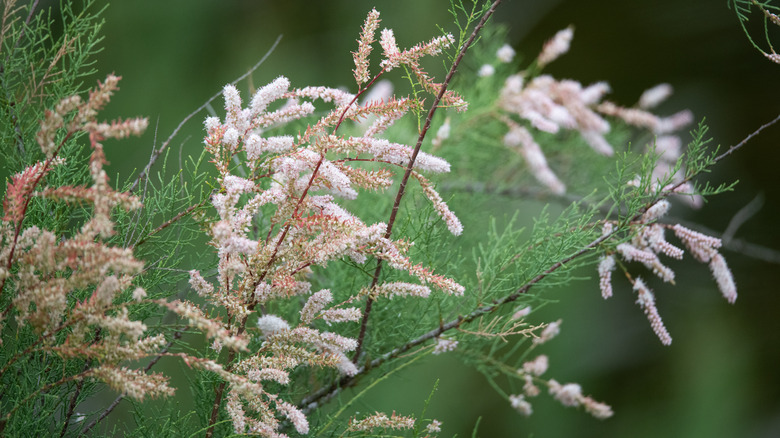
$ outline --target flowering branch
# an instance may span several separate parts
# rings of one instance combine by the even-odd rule
[[[402,199],[415,162],[434,115],[447,90],[448,86],[452,79],[466,52],[488,20],[493,14],[502,0],[497,0],[492,3],[490,7],[483,15],[466,42],[460,49],[456,58],[446,76],[428,112],[422,128],[418,136],[417,142],[402,179],[393,204],[385,235],[386,240],[390,238],[400,205]],[[362,348],[369,317],[373,304],[373,300],[370,296],[366,302],[358,338],[358,346],[353,357],[353,362],[357,363]],[[371,285],[372,290],[377,286],[382,269],[382,260],[380,259],[374,272]]]

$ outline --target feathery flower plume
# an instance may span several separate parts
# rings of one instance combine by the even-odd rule
[[[522,371],[528,374],[535,376],[540,376],[546,372],[548,368],[549,364],[549,358],[545,355],[538,355],[534,360],[530,361],[524,363],[522,367]]]
[[[372,9],[368,15],[361,30],[360,37],[358,41],[358,48],[356,52],[352,52],[355,65],[355,69],[353,71],[355,79],[358,84],[362,84],[369,81],[369,56],[372,50],[372,45],[375,40],[375,34],[380,22],[379,13],[376,9]]]
[[[447,140],[450,136],[451,132],[451,121],[449,117],[447,117],[442,125],[438,129],[435,137],[432,141],[432,145],[434,150],[435,150],[441,147],[443,142]]]
[[[547,41],[537,59],[538,66],[542,67],[548,64],[567,52],[568,52],[573,36],[574,26],[570,26],[556,33],[554,37]]]
[[[521,319],[530,314],[532,310],[532,306],[525,306],[521,308],[520,308],[512,315],[512,319],[515,320]]]
[[[653,330],[664,345],[671,345],[672,339],[664,325],[655,305],[655,299],[653,294],[638,276],[633,282],[633,287],[637,294],[637,302],[644,311]]]
[[[735,303],[737,296],[737,292],[735,283],[731,272],[727,265],[725,260],[721,254],[716,253],[710,258],[709,266],[718,286],[724,297],[731,304]]]
[[[331,292],[326,289],[315,293],[309,299],[301,310],[300,312],[302,324],[309,324],[333,299]]]
[[[614,255],[611,254],[603,256],[598,266],[599,280],[599,285],[604,299],[610,298],[613,293],[611,279],[612,272],[615,268],[615,260]]]
[[[257,326],[265,336],[273,335],[281,333],[281,332],[290,330],[290,326],[286,321],[279,317],[275,315],[268,314],[262,316],[258,318],[257,322]]]
[[[551,395],[563,405],[569,407],[575,407],[580,405],[582,397],[582,389],[580,385],[575,383],[569,383],[561,386],[557,381],[551,379],[549,382],[549,391]]]
[[[433,419],[430,424],[426,425],[426,430],[429,434],[441,432],[441,424],[442,424],[439,420]]]
[[[560,333],[560,326],[563,320],[559,319],[559,320],[549,323],[547,325],[538,337],[534,338],[533,341],[534,344],[542,344],[552,339]]]
[[[524,382],[523,389],[524,394],[529,397],[534,397],[538,396],[541,392],[538,386],[534,385],[533,375],[529,374],[523,374],[523,378]]]
[[[124,367],[104,366],[98,366],[89,370],[89,376],[105,382],[109,387],[138,401],[142,401],[147,397],[155,398],[159,396],[173,396],[174,390],[167,385],[167,378],[158,373],[148,374],[138,370],[135,370]]]
[[[478,77],[489,77],[494,75],[495,73],[495,67],[489,64],[483,64],[478,71],[477,74]]]
[[[369,431],[375,428],[392,429],[414,429],[415,419],[411,417],[407,417],[396,415],[394,411],[389,417],[383,413],[378,412],[359,420],[355,418],[351,420],[347,430],[352,432],[361,431]]]
[[[563,194],[566,190],[565,186],[550,169],[540,147],[533,139],[530,133],[523,127],[512,122],[509,132],[504,136],[504,143],[508,146],[515,148],[520,152],[528,164],[531,171],[538,181],[545,185],[555,194]]]
[[[533,412],[532,405],[525,399],[524,395],[521,394],[517,395],[509,395],[509,401],[512,408],[513,408],[522,415],[526,417],[530,416]]]
[[[673,93],[673,89],[671,85],[666,83],[662,83],[644,91],[639,100],[638,107],[642,109],[651,109],[657,106],[668,98]]]

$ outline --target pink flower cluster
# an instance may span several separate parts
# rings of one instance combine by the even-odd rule
[[[532,69],[511,76],[506,80],[498,100],[498,106],[504,113],[500,118],[509,127],[503,143],[522,155],[534,177],[552,192],[559,195],[566,192],[566,186],[556,175],[549,165],[540,147],[528,129],[516,119],[524,121],[537,130],[553,134],[566,130],[575,130],[593,150],[602,155],[611,156],[615,151],[604,136],[610,132],[610,124],[604,116],[616,117],[625,123],[645,129],[658,136],[655,149],[660,156],[656,172],[657,178],[662,180],[674,166],[679,156],[679,138],[670,133],[690,123],[692,117],[689,111],[683,111],[667,118],[657,116],[647,111],[671,94],[671,87],[666,84],[653,88],[643,94],[636,108],[624,108],[602,99],[610,90],[608,83],[600,82],[585,86],[574,80],[559,80],[547,74],[527,77],[569,51],[574,29],[570,27],[559,32],[545,44],[536,62],[536,70]]]
[[[288,79],[280,77],[255,92],[246,108],[236,87],[228,85],[223,88],[226,118],[207,117],[205,147],[218,171],[219,190],[210,199],[217,215],[208,228],[219,257],[216,279],[210,283],[197,271],[190,272],[192,287],[213,306],[225,310],[229,318],[224,324],[225,333],[217,332],[188,312],[184,315],[223,345],[249,330],[260,330],[263,342],[261,349],[245,356],[225,368],[245,379],[271,378],[278,382],[287,382],[287,373],[300,365],[336,368],[344,375],[354,375],[358,369],[345,355],[357,348],[357,341],[323,329],[335,323],[359,322],[364,312],[347,304],[363,297],[410,295],[426,298],[432,286],[452,294],[463,294],[464,287],[411,260],[406,254],[407,242],[391,240],[386,223],[368,224],[342,206],[340,201],[356,199],[361,191],[386,189],[393,183],[392,167],[405,168],[415,159],[412,174],[452,234],[460,234],[463,227],[423,173],[449,172],[450,166],[445,160],[381,137],[385,130],[406,113],[422,104],[415,98],[378,97],[357,104],[358,96],[331,87],[292,88]],[[362,264],[372,256],[416,278],[421,284],[392,282],[354,293],[331,288],[313,292],[307,275],[345,257]],[[275,395],[264,392],[252,395],[234,389],[235,383],[228,379],[228,409],[237,432],[276,430],[276,423],[262,420],[274,417],[274,412],[287,417]],[[430,93],[438,93],[440,85],[433,83],[418,63],[423,56],[437,55],[454,41],[449,35],[403,51],[398,48],[392,31],[384,29],[379,40],[384,53],[381,74],[404,64]],[[367,15],[354,57],[354,72],[360,95],[371,83],[368,60],[379,24],[379,14],[374,10]],[[298,323],[261,310],[275,301],[303,297]],[[298,135],[266,135],[270,127],[279,129],[290,121],[306,118],[318,113]],[[366,119],[374,120],[359,136],[339,135],[339,126],[351,122],[363,126]],[[465,104],[455,93],[446,92],[445,103],[465,108]],[[247,327],[247,319],[258,312],[257,329]],[[331,103],[331,109],[322,108],[317,102]],[[342,303],[334,304],[337,295]]]
[[[668,242],[665,237],[665,230],[672,229],[696,260],[708,264],[719,289],[728,302],[733,304],[737,297],[736,286],[732,274],[723,257],[717,250],[722,245],[719,239],[691,230],[679,224],[671,225],[656,222],[668,212],[671,204],[666,199],[661,199],[648,208],[637,222],[630,226],[630,239],[616,245],[613,251],[608,251],[601,257],[598,265],[599,285],[604,299],[613,296],[611,277],[616,265],[616,254],[626,262],[639,262],[663,281],[674,284],[674,271],[659,260],[660,254],[679,260],[683,258],[684,250]],[[634,278],[626,273],[637,294],[637,302],[646,314],[653,330],[665,346],[671,344],[672,339],[665,327],[655,305],[655,296],[640,277]],[[613,224],[608,222],[604,224],[603,235],[608,236],[613,233]]]

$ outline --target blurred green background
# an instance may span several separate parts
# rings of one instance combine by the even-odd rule
[[[480,416],[479,437],[515,437],[776,437],[780,434],[780,336],[777,261],[764,261],[726,250],[725,255],[735,274],[740,294],[734,307],[721,298],[705,266],[693,263],[678,271],[678,285],[657,290],[659,309],[675,341],[670,347],[661,347],[624,283],[619,286],[615,298],[604,303],[594,281],[551,294],[562,302],[533,315],[538,323],[563,316],[563,333],[541,351],[551,356],[550,376],[562,382],[578,381],[589,395],[613,405],[616,415],[607,421],[594,420],[582,412],[561,407],[544,395],[534,402],[535,415],[528,419],[520,417],[477,375],[446,354],[425,365],[417,365],[381,384],[360,410],[395,410],[401,414],[416,414],[438,378],[439,388],[426,415],[444,421],[442,436],[469,436]],[[390,0],[360,1],[140,0],[111,3],[105,14],[105,49],[98,58],[99,78],[112,71],[123,76],[121,89],[103,115],[107,118],[142,115],[150,118],[151,128],[143,138],[126,140],[107,150],[112,170],[126,176],[146,163],[153,145],[162,143],[184,117],[258,61],[281,34],[281,44],[251,78],[256,87],[284,74],[296,85],[352,86],[351,55],[364,15],[374,6],[382,13],[382,26],[393,28],[402,47],[437,35],[437,24],[452,30],[448,1]],[[510,42],[525,59],[535,56],[544,40],[571,23],[576,27],[572,50],[546,70],[558,77],[575,79],[585,83],[606,80],[612,85],[614,101],[631,105],[646,88],[665,81],[675,86],[675,95],[658,110],[665,115],[690,107],[698,120],[705,116],[717,144],[731,146],[780,112],[780,65],[773,65],[750,47],[726,1],[511,1],[502,5],[495,20],[511,27]],[[769,248],[780,249],[777,219],[780,191],[778,180],[780,127],[773,127],[708,175],[713,184],[740,179],[736,191],[715,198],[700,211],[673,210],[680,217],[722,234],[736,212],[757,196],[763,196],[763,206],[734,236]],[[186,154],[199,150],[203,134],[200,115],[179,134],[171,147]],[[507,211],[517,207],[508,199]]]

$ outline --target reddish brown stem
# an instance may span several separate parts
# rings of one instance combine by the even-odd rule
[[[434,115],[438,108],[444,95],[466,52],[488,20],[492,15],[502,0],[496,0],[485,13],[472,32],[468,40],[464,43],[446,76],[428,112],[423,126],[418,136],[417,142],[403,176],[392,208],[385,235],[386,240],[390,238],[400,205],[402,199],[405,193],[406,186],[413,170],[413,167],[431,123]],[[357,340],[358,344],[352,361],[356,363],[362,351],[369,318],[373,304],[373,300],[369,295],[364,311],[360,330]],[[374,276],[372,280],[372,288],[378,283],[382,268],[381,260],[378,260]]]

